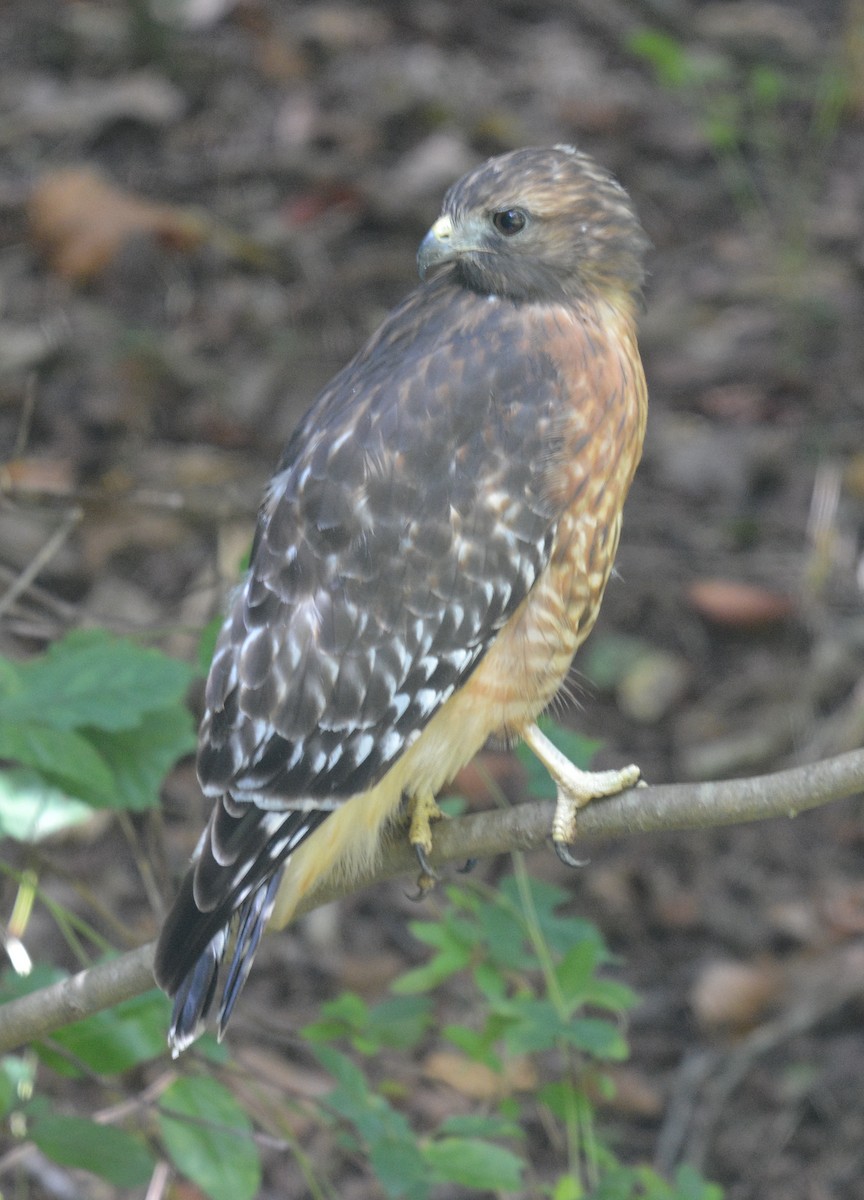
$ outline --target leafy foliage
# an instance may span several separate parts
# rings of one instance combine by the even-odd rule
[[[414,935],[432,951],[428,962],[400,978],[390,997],[375,1006],[348,992],[324,1007],[320,1019],[303,1031],[308,1045],[334,1085],[317,1110],[318,1120],[330,1125],[343,1152],[364,1157],[387,1198],[431,1199],[440,1186],[500,1195],[520,1190],[565,1200],[717,1200],[721,1192],[684,1167],[672,1183],[643,1166],[625,1167],[597,1136],[590,1096],[610,1090],[602,1065],[627,1057],[623,1016],[636,1000],[632,992],[606,974],[612,960],[595,926],[562,913],[565,893],[528,878],[517,855],[515,873],[493,892],[466,886],[446,889],[447,906],[438,920],[414,923]],[[28,842],[83,819],[95,807],[140,810],[155,804],[165,771],[193,746],[191,720],[181,701],[193,670],[156,652],[97,631],[73,633],[27,665],[0,659],[0,757],[12,764],[0,772],[0,833]],[[45,1071],[69,1081],[103,1081],[114,1092],[119,1075],[164,1057],[169,1002],[155,990],[64,1028],[22,1054],[0,1060],[0,1116],[16,1141],[27,1138],[55,1163],[92,1172],[120,1189],[144,1186],[162,1157],[213,1200],[251,1200],[261,1185],[261,1162],[250,1119],[226,1083],[212,1074],[227,1056],[212,1038],[204,1038],[184,1063],[190,1074],[165,1078],[147,1104],[121,1106],[123,1117],[88,1118],[51,1105],[36,1089]],[[477,1063],[498,1081],[484,1110],[454,1115],[428,1130],[417,1131],[399,1106],[400,1086],[379,1077],[385,1056],[414,1054],[436,1034],[431,990],[461,973],[470,989],[469,1019],[439,1031],[469,1070]],[[538,1120],[564,1126],[567,1161],[534,1163],[526,1155],[523,1129]],[[18,897],[27,891],[25,908],[42,898],[74,944],[80,931],[99,942],[81,920],[41,894],[24,871]],[[8,974],[0,983],[0,1001],[22,996],[62,978],[61,972],[39,966],[27,977]],[[520,1093],[508,1081],[513,1062],[543,1056],[542,1086]],[[593,745],[548,725],[549,734],[569,757],[586,761]],[[548,794],[548,779],[529,754],[525,760],[534,794]],[[314,1196],[331,1193],[294,1147]]]
[[[414,923],[413,933],[434,950],[429,962],[395,981],[395,998],[371,1007],[361,997],[347,993],[324,1007],[320,1020],[302,1030],[319,1061],[336,1082],[324,1103],[349,1150],[364,1154],[388,1199],[430,1196],[437,1184],[448,1182],[470,1190],[506,1192],[529,1186],[531,1193],[571,1200],[719,1200],[720,1190],[686,1169],[671,1184],[646,1167],[626,1168],[597,1139],[589,1096],[612,1087],[602,1076],[602,1063],[623,1059],[629,1052],[620,1020],[637,999],[629,988],[599,973],[612,962],[595,926],[560,914],[567,894],[554,887],[528,878],[517,859],[517,872],[492,893],[470,887],[447,888],[448,907],[439,920]],[[386,1096],[391,1089],[370,1079],[373,1064],[365,1071],[333,1042],[342,1042],[369,1061],[391,1047],[406,1052],[427,1036],[433,1019],[428,991],[461,971],[471,975],[474,990],[465,1007],[474,1015],[470,1024],[446,1026],[441,1033],[464,1057],[466,1072],[477,1062],[499,1077],[497,1111],[445,1121],[431,1132],[420,1136]],[[557,1179],[549,1181],[545,1164],[530,1164],[521,1148],[522,1128],[538,1119],[566,1124],[568,1145],[577,1150]],[[508,1086],[508,1064],[525,1055],[542,1055],[544,1076],[551,1080],[533,1094],[521,1095]]]
[[[82,819],[83,808],[65,804],[69,797],[91,806],[142,810],[158,804],[159,786],[172,763],[195,748],[192,719],[182,700],[193,675],[192,668],[163,654],[98,630],[74,631],[34,660],[20,665],[0,658],[0,758],[14,766],[0,772],[0,833],[26,841]]]

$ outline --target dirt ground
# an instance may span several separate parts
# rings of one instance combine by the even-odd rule
[[[35,562],[42,567],[1,618],[0,652],[21,657],[78,624],[154,632],[167,650],[191,657],[247,546],[261,489],[297,416],[415,280],[414,253],[448,183],[486,155],[519,145],[574,141],[613,170],[631,193],[653,242],[641,341],[652,402],[645,456],[628,503],[618,565],[600,621],[573,672],[579,704],[566,721],[603,741],[602,764],[637,761],[651,783],[754,774],[859,747],[864,731],[864,9],[860,0],[600,0],[347,3],[211,0],[8,0],[0,22],[0,592]],[[624,840],[592,849],[590,866],[571,875],[549,853],[535,856],[536,871],[572,889],[574,911],[597,922],[643,1001],[631,1019],[632,1056],[617,1104],[602,1112],[603,1125],[626,1161],[694,1162],[734,1200],[849,1200],[864,1197],[864,903],[862,803],[847,801],[786,822]],[[313,1018],[321,1001],[349,985],[375,997],[397,970],[424,957],[404,923],[417,915],[400,886],[382,887],[304,922],[294,935],[264,947],[235,1021],[231,1048],[254,1069],[280,1052],[266,1013],[279,981],[289,971],[293,1026]],[[100,830],[89,843],[48,853],[87,872],[140,941],[154,934],[157,916],[117,830]],[[166,893],[195,841],[204,811],[187,764],[167,783],[168,848],[153,869]],[[265,1196],[303,1197],[303,1181],[289,1155],[266,1154]],[[95,170],[121,196],[78,174],[85,201],[70,216],[50,188],[62,168]],[[65,961],[49,921],[35,917],[33,954]],[[344,1177],[340,1196],[374,1196],[369,1180]],[[418,1064],[410,1093],[420,1110],[430,1097]],[[31,1181],[30,1195],[54,1194],[45,1178]],[[495,762],[515,796],[520,778]]]

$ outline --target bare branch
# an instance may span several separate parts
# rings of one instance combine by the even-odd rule
[[[792,817],[805,810],[864,792],[864,751],[855,751],[814,764],[759,777],[729,781],[639,788],[589,805],[579,814],[577,828],[579,841],[629,834],[708,827],[782,816]],[[0,1007],[0,1053],[49,1034],[53,1030],[152,988],[152,943]],[[478,813],[441,823],[435,830],[431,860],[435,866],[541,846],[548,840],[553,808],[551,802],[532,802],[506,809]],[[379,862],[351,884],[329,883],[307,896],[299,908],[300,914],[369,884],[418,870],[416,860],[405,838],[395,838],[384,848]]]

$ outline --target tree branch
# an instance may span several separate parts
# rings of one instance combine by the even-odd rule
[[[792,817],[803,811],[864,792],[864,751],[854,751],[825,761],[764,776],[730,781],[640,788],[590,804],[578,816],[577,837],[580,841],[626,834],[702,828],[781,816]],[[0,1006],[0,1054],[52,1031],[152,988],[152,943],[110,961],[96,965],[54,985]],[[486,811],[443,822],[435,828],[431,861],[435,866],[540,846],[548,840],[553,810],[552,802],[531,802],[507,809]],[[378,863],[349,885],[331,882],[309,894],[299,908],[298,915],[369,884],[417,871],[416,859],[405,838],[394,838],[385,846]]]

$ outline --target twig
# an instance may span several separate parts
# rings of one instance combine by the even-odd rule
[[[864,792],[864,751],[856,751],[817,763],[750,779],[642,788],[590,804],[578,815],[577,840],[592,839],[637,833],[704,828],[781,816],[794,817],[797,813]],[[0,1053],[42,1036],[58,1028],[152,988],[152,943],[0,1007]],[[431,862],[436,866],[541,846],[548,840],[553,808],[550,802],[531,802],[503,810],[486,811],[440,823],[435,830]],[[298,910],[300,914],[372,883],[417,871],[416,859],[406,839],[394,836],[382,851],[379,861],[350,883],[330,880],[305,897]]]
[[[695,1079],[681,1078],[684,1105],[689,1113],[689,1120],[681,1120],[677,1134],[677,1146],[669,1141],[659,1169],[670,1172],[678,1160],[704,1170],[715,1133],[724,1114],[729,1111],[731,1097],[760,1058],[779,1045],[809,1030],[859,994],[864,980],[864,946],[858,943],[826,957],[807,986],[799,982],[791,1002],[774,1020],[764,1022],[724,1055],[715,1050],[705,1052],[694,1073]]]
[[[67,511],[62,522],[23,571],[0,598],[0,616],[4,615],[27,589],[44,568],[59,551],[68,538],[74,528],[82,519],[82,509],[75,507]]]

